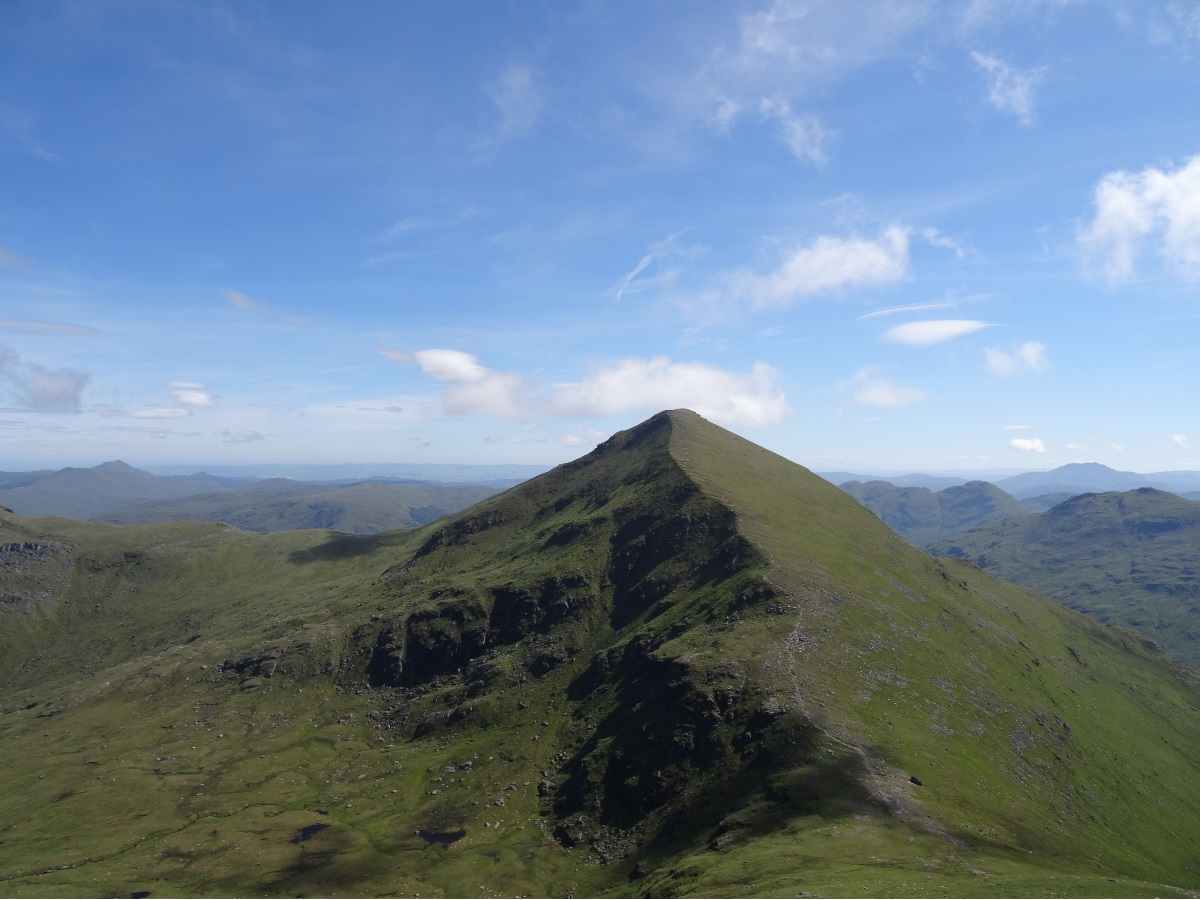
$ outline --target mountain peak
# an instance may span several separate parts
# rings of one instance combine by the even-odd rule
[[[112,460],[92,467],[92,471],[126,474],[134,473],[141,474],[148,474],[120,460]]]

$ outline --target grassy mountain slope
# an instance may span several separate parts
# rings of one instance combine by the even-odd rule
[[[1122,493],[1085,494],[1070,499],[1037,516],[996,523],[967,532],[932,547],[937,553],[968,559],[1006,579],[1022,584],[1107,623],[1134,627],[1156,641],[1169,656],[1200,670],[1200,524],[1200,504],[1150,487]]]
[[[90,468],[66,468],[21,485],[0,490],[0,504],[21,514],[33,516],[58,516],[81,519],[89,519],[111,509],[140,501],[168,499],[204,492],[226,490],[246,484],[244,480],[222,478],[202,473],[170,477],[156,476],[115,460]]]
[[[926,546],[986,522],[1029,514],[1030,510],[1015,498],[988,482],[974,481],[933,492],[926,487],[901,487],[885,481],[858,482],[852,481],[840,485],[841,489],[872,511],[887,525],[915,544]]]
[[[1194,674],[1173,666],[1129,631],[1112,630],[962,563],[937,561],[911,547],[841,491],[783,459],[679,410],[617,435],[586,457],[421,529],[364,537],[297,531],[259,536],[213,525],[114,526],[5,517],[0,642],[0,750],[8,804],[0,812],[0,886],[11,895],[567,895],[988,895],[1165,896],[1200,890],[1200,797],[1200,695]]]
[[[244,530],[262,532],[320,528],[355,534],[369,534],[424,524],[449,513],[459,511],[496,492],[483,485],[456,485],[367,482],[350,485],[315,484],[284,479],[270,479],[234,490],[193,495],[184,498],[135,504],[107,512],[95,518],[118,524],[143,524],[168,521],[222,521]]]

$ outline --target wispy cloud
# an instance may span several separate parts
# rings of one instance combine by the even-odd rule
[[[308,323],[306,318],[290,314],[254,300],[242,292],[234,290],[226,290],[225,294],[231,306],[236,309],[243,311],[270,315],[300,327],[307,327]]]
[[[747,299],[756,307],[786,307],[803,298],[851,287],[888,285],[902,280],[908,275],[909,232],[905,227],[891,226],[875,240],[854,237],[846,238],[824,235],[789,252],[778,269],[764,276],[744,269],[728,276],[729,291],[734,297]]]
[[[1017,430],[1031,430],[1035,427],[1031,425],[1017,424],[1019,425],[1012,425],[1004,426],[1004,430],[1016,431]]]
[[[640,274],[648,268],[656,261],[686,255],[688,251],[680,247],[678,239],[687,231],[685,229],[669,235],[665,238],[650,245],[647,252],[639,261],[631,271],[622,278],[616,289],[615,299],[619,302]],[[679,270],[672,269],[652,281],[659,284],[673,280]]]
[[[989,348],[985,350],[985,365],[990,372],[998,377],[1004,378],[1023,373],[1042,373],[1048,369],[1049,363],[1046,354],[1046,348],[1042,343],[1030,341],[1022,344],[1010,351]]]
[[[223,433],[223,441],[227,443],[242,444],[265,440],[265,437],[260,433],[256,431],[233,432],[227,429]]]
[[[19,334],[37,335],[83,336],[101,334],[100,330],[89,326],[75,324],[23,319],[0,318],[0,331]]]
[[[781,98],[764,98],[760,104],[760,111],[765,118],[778,121],[782,140],[796,159],[821,165],[828,161],[827,147],[835,135],[814,116],[810,114],[798,114],[793,111],[789,102]]]
[[[382,242],[392,242],[408,234],[428,228],[432,224],[429,220],[417,217],[407,217],[396,222],[387,229],[378,239]]]
[[[1173,446],[1180,449],[1190,449],[1190,442],[1187,436],[1182,434],[1170,434],[1170,440]]]
[[[1094,197],[1095,213],[1091,221],[1079,230],[1078,240],[1086,262],[1114,283],[1132,279],[1137,258],[1148,244],[1173,268],[1188,280],[1200,280],[1200,155],[1196,155],[1174,170],[1149,167],[1138,173],[1119,171],[1105,175],[1096,186]]]
[[[976,320],[926,320],[901,324],[890,329],[883,335],[883,339],[892,342],[920,346],[929,346],[979,331],[985,328],[992,327],[990,323]]]
[[[928,397],[928,392],[922,389],[898,384],[876,373],[874,366],[861,369],[846,383],[839,387],[849,390],[856,405],[867,407],[901,408],[924,402]]]
[[[28,268],[33,264],[29,260],[8,247],[0,246],[0,268],[4,268],[16,270]]]
[[[859,321],[902,313],[925,311],[954,308],[956,304],[949,302],[919,304],[893,307],[872,311],[859,316]]]
[[[68,368],[49,369],[37,363],[23,362],[15,351],[0,346],[0,383],[6,384],[16,400],[19,410],[30,412],[65,414],[79,414],[82,410],[82,395],[91,377],[82,371]]]
[[[497,139],[505,140],[516,137],[532,129],[542,113],[545,103],[544,93],[538,84],[533,69],[525,63],[509,63],[494,80],[485,86],[485,92],[498,111],[500,119],[496,132]]]
[[[190,410],[178,406],[174,407],[146,408],[110,413],[116,415],[124,415],[132,418],[143,419],[156,419],[165,420],[186,418],[191,416]]]
[[[1045,67],[1021,71],[1009,65],[1000,58],[973,51],[971,57],[984,74],[988,87],[987,103],[999,111],[1014,116],[1022,126],[1028,126],[1034,123],[1035,91],[1046,73]]]

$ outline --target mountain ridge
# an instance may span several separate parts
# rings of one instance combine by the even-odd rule
[[[1188,788],[1200,775],[1200,697],[1195,674],[1172,665],[1133,632],[1109,629],[959,562],[936,560],[914,548],[846,494],[796,465],[684,411],[670,411],[614,436],[589,455],[422,528],[363,537],[309,531],[253,535],[214,525],[114,526],[2,517],[7,629],[0,629],[0,750],[11,763],[0,782],[15,802],[0,813],[0,878],[14,892],[297,893],[422,893],[591,894],[740,896],[794,894],[1180,894],[1200,887],[1191,865],[1200,846],[1200,802]]]

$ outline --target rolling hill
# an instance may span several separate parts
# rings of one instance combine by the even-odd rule
[[[1200,670],[1200,504],[1151,487],[1130,491],[1078,495],[1040,515],[994,523],[955,536],[932,547],[935,553],[967,559],[1007,580],[1022,584],[1107,623],[1134,627],[1151,638],[1176,659]]]
[[[0,773],[0,884],[10,896],[580,895],[697,896],[1186,896],[1200,890],[1200,685],[1194,672],[1172,664],[1134,631],[1110,628],[956,560],[938,561],[905,542],[847,495],[798,466],[683,411],[673,411],[614,436],[587,456],[422,528],[363,537],[297,530],[259,536],[212,524],[109,525],[0,516],[0,751],[7,763]]]
[[[282,479],[267,479],[242,488],[123,506],[94,518],[116,524],[145,524],[170,521],[194,521],[225,522],[244,530],[260,532],[321,528],[356,534],[369,534],[423,524],[476,503],[496,491],[482,485],[369,482],[347,485],[306,483]]]
[[[981,524],[1014,516],[1028,515],[1032,510],[996,486],[984,481],[972,481],[962,485],[948,487],[935,492],[923,487],[902,487],[886,481],[855,482],[840,484],[840,488],[873,512],[887,525],[915,544],[926,546]]]

